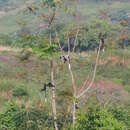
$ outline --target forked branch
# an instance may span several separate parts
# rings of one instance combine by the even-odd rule
[[[96,75],[97,68],[99,57],[102,44],[102,40],[100,40],[99,43],[98,51],[96,59],[96,63],[94,69],[92,79],[90,83],[86,89],[81,92],[81,93],[76,96],[76,98],[80,98],[81,97],[86,93],[87,93],[92,86]],[[86,85],[85,84],[85,86],[86,86]]]

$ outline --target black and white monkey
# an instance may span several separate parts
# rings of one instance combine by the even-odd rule
[[[46,84],[46,83],[43,84],[43,88],[40,90],[46,92],[47,91],[47,87],[51,88],[56,86],[52,83],[50,82]]]
[[[101,32],[100,32],[98,37],[102,44],[101,47],[101,49],[104,53],[104,42],[105,34],[104,34]]]
[[[46,85],[50,88],[51,88],[56,86],[52,83],[50,82]]]
[[[47,98],[46,97],[47,97],[46,93],[47,89],[47,84],[45,84],[47,83],[43,84],[43,88],[40,90],[45,93],[45,98],[45,102],[47,102]]]
[[[47,83],[43,84],[43,89],[42,87],[41,91],[45,91],[46,93],[47,89],[47,84],[45,84]]]
[[[79,109],[78,103],[75,103],[75,109]]]
[[[27,7],[29,11],[29,12],[34,14],[35,16],[36,14],[36,10],[38,10],[38,8],[36,7],[34,8],[29,6]]]
[[[66,61],[70,62],[70,56],[68,55],[63,56],[65,55],[61,56],[60,57],[61,61],[64,63],[68,62]]]
[[[46,96],[47,88],[52,88],[56,86],[52,83],[50,82],[46,84],[46,83],[43,84],[43,88],[40,90],[45,93],[45,102],[47,102],[47,97],[46,99],[47,94]]]

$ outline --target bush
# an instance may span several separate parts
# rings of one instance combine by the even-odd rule
[[[130,128],[130,106],[128,103],[128,106],[124,106],[116,105],[113,106],[113,104],[109,109],[109,110],[115,118],[121,122],[125,123],[126,127],[129,128]]]
[[[28,93],[26,88],[24,87],[26,86],[19,86],[21,87],[16,87],[13,91],[13,93],[12,91],[13,96],[17,97],[28,96]]]
[[[36,107],[32,108],[26,108],[25,106],[19,107],[15,104],[13,103],[9,103],[9,104],[6,109],[6,111],[0,114],[0,130],[40,130],[44,128],[46,129],[44,130],[53,130],[53,122],[52,117],[48,115],[49,114],[41,109],[37,109]]]
[[[14,103],[10,103],[6,106],[8,107],[6,108],[5,112],[0,114],[0,130],[15,130],[16,126],[15,128],[15,124],[12,117],[13,117],[14,113],[18,110],[18,108]]]
[[[20,57],[21,62],[22,61],[29,60],[30,57],[32,53],[31,49],[29,50],[30,49],[25,49],[21,52]]]
[[[79,112],[77,115],[76,125],[75,126],[75,130],[121,130],[123,129],[123,125],[120,123],[113,117],[112,116],[110,113],[105,110],[101,108],[89,108],[87,113],[85,113]]]

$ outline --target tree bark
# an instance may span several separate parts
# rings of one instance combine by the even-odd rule
[[[55,94],[55,87],[52,87],[51,90],[51,97],[52,109],[53,113],[54,123],[55,130],[58,130],[57,121],[56,108]],[[51,77],[51,83],[54,84],[54,75],[53,64],[53,60],[50,60],[51,76],[50,79]]]
[[[58,130],[57,121],[56,107],[55,94],[55,87],[52,87],[51,90],[51,101],[53,114],[54,124],[55,130]],[[50,63],[50,79],[52,84],[54,84],[54,70],[53,61],[51,58]],[[51,28],[51,24],[49,30],[50,28],[50,33],[49,40],[50,38],[49,42],[50,40],[50,45],[52,45],[52,41]]]
[[[72,82],[73,92],[73,99],[74,97],[73,102],[73,109],[72,113],[73,117],[73,128],[74,126],[76,117],[75,116],[76,111],[75,107],[76,101],[76,89],[74,77],[72,71],[70,62],[68,60],[67,66],[68,64],[68,70],[69,70]]]
[[[72,113],[73,117],[73,127],[74,129],[75,121],[76,117],[75,116],[76,111],[75,107],[76,101],[76,89],[74,77],[72,71],[70,61],[69,59],[67,62],[68,69],[70,73],[72,83],[73,91],[73,99],[74,97],[73,102],[73,109]],[[67,33],[68,41],[68,55],[70,58],[70,48],[69,37]]]

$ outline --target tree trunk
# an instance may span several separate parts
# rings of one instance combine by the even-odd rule
[[[52,87],[51,90],[51,97],[52,109],[53,113],[54,123],[55,130],[58,130],[57,122],[56,109],[55,95],[55,87]],[[54,75],[53,71],[54,73],[53,66],[53,60],[50,60],[51,76],[50,79],[51,77],[51,83],[54,84]]]
[[[76,117],[75,115],[76,113],[75,105],[76,103],[74,98],[73,105],[73,128],[74,128]]]
[[[51,101],[53,114],[54,124],[55,130],[58,130],[57,121],[56,108],[55,95],[55,87],[52,87],[51,90]],[[54,70],[52,69],[54,69],[53,65],[53,61],[51,58],[50,63],[50,79],[52,84],[54,84]],[[52,45],[52,40],[51,29],[51,25],[50,28],[50,36],[49,40],[50,38],[49,42],[50,40],[50,45]]]
[[[68,60],[68,70],[69,70],[72,82],[73,92],[73,99],[74,97],[73,102],[73,113],[72,111],[73,119],[73,128],[74,126],[76,117],[75,116],[76,111],[75,107],[76,101],[76,88],[73,74],[71,68],[70,62]]]
[[[67,62],[68,69],[70,73],[72,83],[73,91],[73,99],[74,97],[73,102],[73,110],[72,114],[73,116],[73,128],[75,124],[75,119],[76,119],[75,115],[76,111],[75,107],[76,101],[76,89],[74,77],[72,71],[70,61],[69,59]],[[68,41],[68,55],[70,58],[70,45],[69,40],[69,36],[67,33]]]

